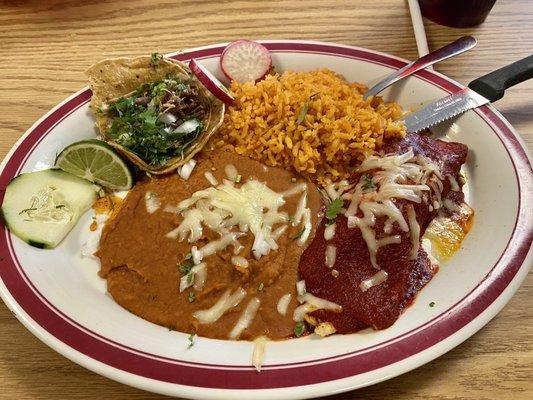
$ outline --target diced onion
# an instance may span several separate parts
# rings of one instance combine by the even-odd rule
[[[232,339],[237,339],[240,335],[250,324],[253,320],[255,316],[260,305],[260,300],[254,296],[250,301],[245,309],[242,313],[239,319],[234,327],[230,333],[229,338]]]
[[[185,121],[173,130],[173,133],[187,134],[192,132],[198,129],[200,125],[200,124],[199,120],[195,118],[192,118]]]
[[[212,323],[216,321],[228,310],[238,305],[246,295],[246,291],[242,288],[238,288],[233,294],[230,294],[232,289],[227,289],[223,295],[219,299],[212,307],[206,310],[200,310],[193,313],[193,316],[202,324],[207,324]]]
[[[284,295],[278,300],[277,307],[277,309],[278,313],[284,316],[286,315],[292,296],[292,294],[288,293]]]
[[[185,180],[188,180],[196,164],[196,160],[192,159],[191,160],[184,164],[178,168],[178,173],[181,178]]]
[[[169,125],[175,123],[177,119],[173,114],[166,112],[159,115],[158,120],[163,123]]]
[[[370,278],[362,281],[359,286],[360,290],[364,292],[365,292],[372,287],[376,286],[382,283],[387,280],[388,276],[388,275],[385,270],[380,270]]]

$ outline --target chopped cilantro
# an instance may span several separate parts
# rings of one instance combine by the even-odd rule
[[[289,216],[288,220],[290,223],[294,223],[295,220],[293,216]]]
[[[309,97],[309,100],[305,102],[302,108],[299,113],[298,117],[296,121],[297,124],[302,124],[304,121],[309,109],[309,101],[314,100],[314,98],[320,93],[315,93]]]
[[[263,282],[261,282],[258,287],[258,291],[262,291],[264,290],[264,286],[265,286]]]
[[[29,211],[33,211],[38,209],[36,208],[32,207],[34,208],[30,208],[24,209],[18,213],[20,214],[18,215],[22,215],[24,213],[28,213]]]
[[[376,185],[369,174],[363,174],[361,178],[363,182],[362,189],[363,190],[373,189],[377,186]]]
[[[190,303],[194,302],[196,298],[195,293],[191,291],[190,293],[189,291],[188,299],[189,303]]]
[[[206,111],[196,98],[198,97],[198,90],[193,81],[175,77],[170,77],[161,81],[142,85],[128,97],[122,97],[110,104],[105,113],[112,121],[106,135],[144,160],[149,164],[154,166],[163,165],[170,159],[177,157],[184,157],[185,152],[201,133],[204,129],[203,117]],[[158,117],[169,112],[169,104],[174,105],[172,114],[176,119],[174,123]]]
[[[326,218],[329,220],[334,220],[338,215],[341,211],[343,204],[343,200],[340,198],[335,198],[328,206],[326,212]]]
[[[242,179],[242,177],[239,173],[235,178],[235,183],[240,183]]]
[[[189,272],[187,276],[187,284],[190,285],[192,284],[194,280],[194,275],[196,275],[192,272]]]
[[[296,337],[300,337],[305,331],[305,325],[303,322],[299,322],[295,325],[294,329],[294,333]]]
[[[434,303],[433,301],[429,303],[429,307],[434,307],[435,305],[435,301]]]
[[[191,270],[194,266],[194,263],[189,259],[185,259],[185,261],[181,264],[178,265],[178,268],[181,273],[185,274],[189,274]]]
[[[185,260],[189,260],[192,259],[192,252],[190,252],[185,255]]]
[[[306,229],[305,227],[303,228],[302,229],[302,230],[297,233],[293,238],[293,240],[296,240],[301,238],[304,233]]]
[[[191,333],[188,338],[189,344],[187,348],[188,349],[192,348],[194,345],[194,338],[196,335],[195,333]]]

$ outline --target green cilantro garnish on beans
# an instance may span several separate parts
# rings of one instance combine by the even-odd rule
[[[305,331],[305,325],[303,322],[299,322],[295,325],[294,329],[294,333],[296,337],[300,337]]]
[[[194,292],[189,292],[188,299],[189,303],[191,303],[195,301],[196,297]]]
[[[329,220],[335,220],[338,215],[341,212],[343,204],[343,200],[340,198],[336,198],[329,204],[326,210],[326,218]]]
[[[186,259],[183,263],[178,265],[178,268],[181,273],[185,274],[189,274],[191,270],[194,266],[194,264],[191,259]]]
[[[194,345],[194,338],[196,335],[195,333],[191,333],[188,338],[189,344],[187,348],[188,349],[192,348]]]

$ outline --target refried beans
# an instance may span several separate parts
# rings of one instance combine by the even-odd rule
[[[320,194],[315,186],[295,173],[278,168],[267,167],[256,161],[222,150],[204,151],[196,158],[197,164],[188,180],[183,180],[177,173],[160,178],[144,178],[130,191],[117,212],[106,224],[103,230],[97,255],[101,262],[100,276],[107,279],[108,291],[118,304],[142,318],[177,331],[187,332],[210,338],[227,339],[249,302],[256,297],[261,303],[251,323],[240,335],[238,339],[251,340],[263,335],[271,339],[282,339],[292,336],[294,327],[293,312],[297,304],[296,283],[298,279],[298,266],[301,254],[314,235],[322,205]],[[265,183],[271,190],[280,193],[295,187],[303,182],[307,182],[307,205],[311,213],[311,234],[303,246],[297,239],[302,227],[287,223],[288,228],[276,241],[279,248],[257,259],[252,255],[253,234],[249,232],[238,240],[245,248],[237,255],[248,260],[248,268],[237,267],[230,261],[235,254],[232,246],[204,258],[207,270],[206,280],[202,290],[196,291],[192,287],[180,292],[180,281],[185,274],[179,268],[190,252],[193,245],[200,247],[220,237],[217,233],[204,226],[201,239],[195,243],[167,237],[184,219],[179,213],[169,211],[167,206],[176,206],[180,201],[190,198],[193,193],[212,186],[204,174],[208,171],[221,184],[227,177],[224,171],[227,165],[235,166],[240,176],[235,186],[250,179]],[[232,293],[242,287],[247,293],[237,306],[230,308],[215,322],[202,324],[193,316],[194,312],[211,308],[229,288]],[[295,215],[301,195],[284,196],[285,203],[279,208],[290,216]],[[278,300],[287,294],[293,295],[284,316],[277,311]],[[147,194],[157,196],[159,207],[150,214],[145,203]]]

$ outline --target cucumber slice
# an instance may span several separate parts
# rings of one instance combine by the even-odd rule
[[[73,227],[83,213],[89,209],[97,198],[98,187],[90,182],[58,169],[51,169],[42,171],[21,174],[15,178],[7,185],[1,210],[5,225],[14,234],[34,247],[45,248],[53,248],[57,246]]]

